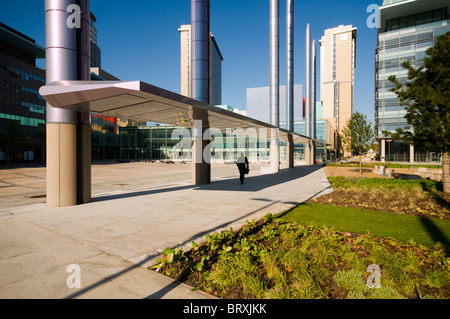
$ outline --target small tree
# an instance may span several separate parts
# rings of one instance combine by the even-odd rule
[[[405,106],[407,113],[405,117],[407,121],[412,127],[412,131],[408,131],[398,128],[394,134],[391,134],[392,138],[401,139],[411,144],[422,145],[428,147],[436,147],[440,148],[443,154],[442,164],[443,168],[443,172],[444,192],[450,193],[450,161],[449,157],[450,151],[450,31],[445,34],[438,37],[434,46],[426,50],[426,56],[424,60],[424,65],[416,69],[407,62],[403,63],[403,67],[408,69],[408,79],[405,84],[397,80],[395,76],[392,76],[388,79],[396,85],[391,91],[396,93],[400,101],[401,105]]]
[[[359,112],[355,112],[351,119],[348,120],[346,125],[343,129],[341,138],[344,146],[348,151],[354,152],[358,152],[359,156],[365,153],[371,148],[375,137],[373,125],[368,121],[367,116]]]

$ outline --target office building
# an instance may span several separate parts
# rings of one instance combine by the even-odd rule
[[[393,75],[402,82],[407,81],[408,73],[401,65],[407,61],[415,68],[424,65],[425,51],[434,44],[435,40],[438,36],[450,31],[450,23],[449,16],[450,2],[446,0],[418,0],[414,1],[396,0],[385,0],[380,8],[380,27],[378,31],[378,40],[376,52],[376,77],[375,110],[376,133],[379,141],[382,161],[403,161],[407,162],[440,161],[441,157],[440,150],[423,148],[419,145],[411,146],[401,141],[393,141],[383,134],[383,131],[394,132],[398,127],[408,131],[412,129],[405,119],[406,111],[400,104],[396,94],[389,91],[395,86],[387,79]]]
[[[210,40],[210,56],[209,79],[209,104],[214,105],[222,105],[222,65],[223,57],[214,36],[211,33]],[[192,98],[191,85],[192,75],[191,58],[192,54],[191,45],[191,25],[181,25],[178,30],[180,33],[180,44],[181,66],[181,94]]]
[[[357,28],[350,25],[346,26],[341,25],[335,28],[325,30],[324,34],[319,42],[320,44],[320,100],[323,104],[323,117],[329,121],[338,134],[342,134],[342,129],[346,126],[347,122],[353,115],[355,106],[354,101],[355,68],[356,66],[356,38]],[[337,158],[351,155],[350,152],[345,151],[339,143],[334,143],[334,151]]]
[[[11,122],[19,125],[20,130],[15,133],[16,137],[9,137],[15,141],[6,141],[6,137],[0,143],[0,162],[16,161],[17,162],[32,161],[45,162],[46,133],[45,127],[46,119],[46,106],[45,101],[38,93],[39,88],[45,84],[46,79],[45,70],[36,67],[36,59],[45,59],[45,49],[35,44],[34,40],[12,28],[0,23],[0,132],[6,135],[6,130]],[[119,133],[119,128],[128,126],[145,127],[145,122],[118,118],[96,114],[91,114],[92,154],[92,160],[105,160],[118,159],[120,150]],[[118,78],[101,69],[101,52],[97,45],[97,31],[94,25],[96,17],[91,13],[90,30],[89,34],[91,51],[91,81],[119,81]]]
[[[270,124],[270,87],[258,87],[256,88],[247,88],[246,92],[247,116]],[[303,94],[303,88],[302,84],[296,84],[294,87],[293,101],[294,101],[293,107],[294,111],[293,117],[294,121],[300,121],[303,117],[303,108],[302,104]],[[286,106],[286,86],[279,86],[279,105]],[[286,107],[281,107],[279,111],[280,127],[286,128]]]
[[[90,45],[91,63],[91,67],[94,67],[101,68],[101,50],[98,45],[97,40],[97,30],[94,24],[97,20],[93,13],[91,11],[90,16],[90,26],[89,31]]]
[[[0,162],[12,163],[37,160],[42,162],[45,158],[45,117],[46,102],[38,93],[39,88],[45,84],[45,71],[36,66],[36,59],[45,58],[45,49],[35,43],[35,40],[0,22]]]
[[[259,87],[255,88],[247,88],[247,116],[259,120],[270,123],[270,87]],[[305,120],[304,116],[305,112],[305,108],[303,94],[303,84],[296,84],[294,87],[294,112],[293,116],[294,122],[294,132],[304,135],[306,134]],[[316,114],[316,135],[317,139],[326,143],[332,143],[333,139],[333,128],[327,120],[321,118],[322,110],[321,103],[317,101]],[[317,147],[316,159],[320,160],[324,158],[331,159],[331,153],[325,144]],[[282,107],[280,110],[280,128],[286,128],[286,108]],[[286,105],[286,86],[280,86],[280,105]],[[297,160],[304,160],[303,155],[304,148],[303,145],[295,146],[295,153],[299,154]],[[280,149],[280,158],[284,158],[284,149]]]

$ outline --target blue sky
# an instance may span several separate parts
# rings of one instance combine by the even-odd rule
[[[128,0],[91,0],[91,10],[97,18],[98,43],[102,51],[102,68],[123,80],[140,80],[179,93],[180,89],[180,43],[178,29],[180,25],[190,23],[190,0]],[[269,86],[269,0],[211,0],[211,30],[217,41],[224,58],[222,69],[222,102],[236,108],[246,109],[246,87]],[[373,122],[374,114],[375,54],[377,30],[368,28],[365,22],[370,14],[365,11],[370,4],[382,5],[382,0],[327,0],[305,1],[296,0],[295,5],[295,68],[294,75],[295,83],[304,83],[305,75],[305,32],[307,22],[311,25],[312,39],[316,39],[316,45],[326,29],[342,25],[352,25],[357,27],[357,64],[355,82],[355,109],[368,116]],[[45,47],[45,25],[44,0],[1,0],[0,5],[0,21],[35,39],[38,44]],[[285,20],[286,1],[280,0],[280,84],[285,85]],[[317,60],[319,66],[319,54]]]

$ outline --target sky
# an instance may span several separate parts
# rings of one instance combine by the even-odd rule
[[[139,80],[180,94],[180,39],[178,29],[182,24],[190,24],[191,14],[191,0],[90,0],[91,10],[97,18],[98,44],[102,52],[102,69],[125,81]],[[269,30],[270,0],[211,0],[211,31],[214,35],[224,58],[222,65],[222,102],[240,110],[246,109],[246,88],[269,86]],[[357,28],[357,39],[355,79],[355,110],[365,114],[372,123],[374,119],[375,63],[375,51],[377,39],[377,29],[372,29],[367,26],[367,20],[371,14],[366,8],[371,4],[381,5],[383,0],[317,0],[302,1],[296,0],[295,4],[294,31],[294,83],[305,84],[305,37],[306,25],[310,22],[311,32],[311,39],[315,39],[319,53],[319,40],[324,35],[324,30],[342,25],[351,25]],[[0,0],[0,21],[34,39],[38,45],[45,47],[45,0]],[[280,85],[286,85],[286,1],[280,0]],[[320,55],[317,53],[317,100],[320,100]],[[46,64],[42,61],[37,64],[43,68]]]

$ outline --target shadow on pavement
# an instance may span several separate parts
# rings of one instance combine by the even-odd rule
[[[215,181],[207,185],[188,185],[164,188],[139,191],[135,192],[99,196],[92,199],[92,202],[106,201],[111,200],[150,195],[168,192],[172,192],[189,189],[200,190],[225,191],[249,191],[254,192],[293,180],[307,176],[322,168],[321,166],[301,166],[290,169],[285,169],[276,174],[267,174],[256,176],[251,176],[251,174],[245,178],[244,184],[240,184],[238,172],[236,168],[236,179],[227,179]]]
[[[235,219],[196,234],[172,247],[172,249],[186,245],[192,241],[219,230],[226,228],[235,222],[251,215],[259,211],[281,202],[262,198],[254,198],[254,200],[268,202],[268,204]],[[134,269],[143,266],[157,257],[161,256],[161,253],[156,253],[146,257],[146,258],[135,264],[94,284],[66,297],[66,299],[70,299],[78,297],[97,287]],[[179,286],[183,282],[176,281],[164,287],[158,291],[146,297],[145,299],[157,299],[161,298],[169,292]],[[313,170],[309,169],[302,172],[298,169],[297,174],[292,174],[290,179],[286,176],[279,178],[270,180],[275,181],[278,183],[284,182],[307,175],[318,169]],[[297,206],[312,199],[331,187],[330,185],[302,202],[284,202],[282,203],[294,205],[289,211],[293,209]],[[176,189],[181,189],[194,188],[192,186],[172,188],[165,191],[173,191]],[[140,196],[139,194],[146,195],[150,192],[138,192],[138,194],[132,196]],[[124,194],[128,198],[131,194]],[[215,183],[220,184],[220,181]],[[241,186],[239,183],[238,187]]]

